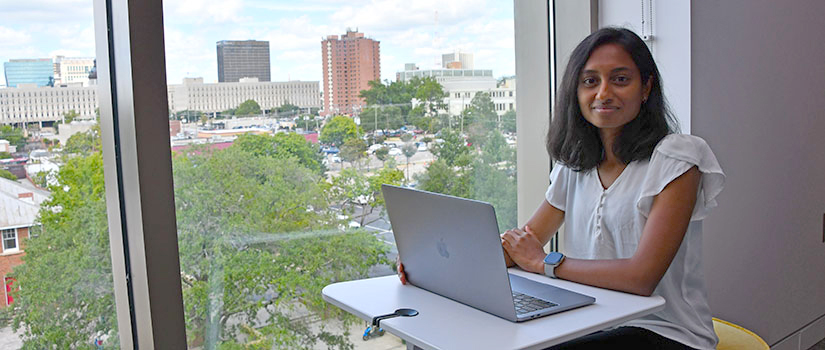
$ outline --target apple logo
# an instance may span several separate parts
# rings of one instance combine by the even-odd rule
[[[437,243],[437,247],[439,254],[443,257],[448,259],[450,254],[449,254],[446,243],[444,242],[444,238],[441,238]]]

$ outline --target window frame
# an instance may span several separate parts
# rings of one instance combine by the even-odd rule
[[[125,348],[186,348],[186,340],[171,167],[171,148],[168,141],[168,111],[162,5],[161,0],[132,1],[124,0],[94,0],[95,33],[98,63],[98,93],[107,205],[115,296],[121,346]],[[516,93],[518,142],[517,155],[518,222],[524,224],[543,197],[541,189],[549,184],[550,161],[544,149],[544,134],[549,123],[551,87],[551,48],[550,9],[554,1],[514,0],[516,75],[519,79]]]
[[[3,254],[20,252],[19,235],[17,228],[8,228],[0,230],[0,238],[2,238],[2,252]],[[10,231],[14,234],[13,235],[15,246],[14,248],[6,248],[6,239],[5,234]]]

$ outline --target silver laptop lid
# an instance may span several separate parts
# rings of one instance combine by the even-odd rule
[[[418,287],[509,320],[516,321],[516,316],[509,279],[493,207],[489,203],[389,185],[381,185],[398,250],[409,282]]]

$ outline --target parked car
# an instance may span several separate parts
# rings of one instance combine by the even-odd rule
[[[394,148],[390,148],[388,154],[391,156],[395,156],[402,155],[403,151],[399,148],[392,147]]]

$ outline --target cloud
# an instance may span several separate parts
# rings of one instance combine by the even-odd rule
[[[180,84],[184,77],[203,77],[205,82],[213,81],[217,81],[217,70],[215,42],[206,39],[206,36],[201,33],[189,33],[175,29],[167,28],[165,32],[165,44],[167,72],[167,82],[171,84]]]
[[[1,26],[0,27],[0,48],[9,49],[22,45],[28,44],[31,39],[31,35],[27,32]]]
[[[167,15],[175,16],[178,21],[194,23],[217,23],[240,22],[244,19],[239,15],[244,6],[243,0],[169,0],[164,3],[164,12],[171,10]]]
[[[300,3],[290,3],[284,4],[272,3],[271,1],[261,0],[255,1],[247,1],[246,3],[251,8],[255,8],[264,10],[284,12],[298,12],[302,13],[311,12],[330,12],[335,10],[338,8],[331,4],[327,4],[315,2],[303,1]]]
[[[88,0],[32,0],[22,1],[0,0],[0,23],[26,25],[50,23],[48,24],[82,21],[92,22],[93,18],[93,2]]]
[[[331,23],[340,23],[373,31],[396,30],[426,26],[435,26],[436,22],[440,25],[451,25],[458,24],[465,20],[476,17],[481,17],[489,7],[486,0],[447,1],[439,0],[389,0],[385,1],[367,0],[357,0],[348,2],[353,5],[343,7],[330,16]]]

